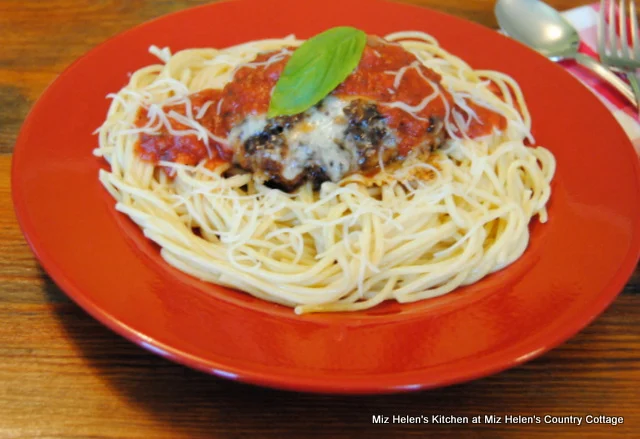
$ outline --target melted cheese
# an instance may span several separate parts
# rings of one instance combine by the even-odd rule
[[[334,97],[329,97],[324,100],[321,108],[314,107],[306,112],[305,122],[297,125],[286,135],[288,143],[291,149],[290,164],[284,171],[283,176],[288,179],[294,178],[303,170],[305,165],[311,162],[317,163],[326,173],[332,181],[339,181],[355,164],[355,153],[344,146],[347,122],[343,111],[348,102]]]
[[[281,135],[286,142],[286,146],[266,148],[259,152],[262,156],[282,164],[282,176],[288,180],[295,180],[306,169],[314,166],[321,168],[332,181],[338,181],[349,173],[358,169],[358,156],[356,147],[347,135],[348,121],[343,111],[350,101],[345,99],[329,96],[323,100],[322,104],[311,108],[304,113],[302,120],[285,130]],[[230,143],[236,151],[240,151],[243,144],[252,137],[261,134],[265,129],[268,123],[265,115],[250,115],[241,123],[232,129],[229,136]],[[385,145],[394,145],[394,136],[390,134],[384,140]]]
[[[263,114],[259,116],[255,115],[250,115],[245,118],[243,122],[234,127],[229,134],[230,143],[233,145],[246,142],[249,138],[258,134],[264,130],[267,124],[266,118]]]

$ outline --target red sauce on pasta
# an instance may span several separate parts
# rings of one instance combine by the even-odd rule
[[[356,69],[332,94],[338,97],[356,97],[368,99],[376,102],[389,127],[395,130],[400,155],[405,155],[419,142],[434,120],[444,120],[448,110],[457,110],[450,95],[439,85],[441,78],[437,73],[422,65],[413,54],[396,44],[390,44],[376,37],[370,37],[360,62]],[[288,55],[275,62],[267,63],[278,51],[258,55],[250,65],[239,68],[230,82],[221,90],[206,89],[190,96],[193,115],[197,114],[204,105],[208,107],[198,122],[213,134],[221,138],[226,138],[233,126],[239,123],[249,114],[266,114],[272,90],[279,78],[288,60]],[[165,161],[194,165],[205,159],[216,161],[231,161],[232,151],[210,139],[209,148],[195,135],[172,134],[164,126],[158,134],[141,134],[138,146],[141,158],[154,162]],[[471,138],[489,134],[494,128],[503,129],[507,125],[504,117],[490,110],[467,101],[467,105],[474,110],[479,120],[472,120],[466,132]],[[135,125],[142,127],[150,122],[146,109],[140,109]],[[188,112],[184,104],[164,108],[165,113],[173,111],[183,116]],[[171,127],[177,131],[188,129],[188,127],[170,118]],[[401,108],[399,104],[411,107],[415,110],[409,113]],[[429,95],[431,100],[422,108],[418,108]]]

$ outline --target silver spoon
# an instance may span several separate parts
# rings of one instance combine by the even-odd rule
[[[495,7],[495,13],[499,24],[506,34],[540,53],[553,61],[572,59],[584,67],[590,70],[612,86],[637,108],[638,104],[630,86],[619,77],[606,67],[594,59],[578,52],[580,40],[578,33],[569,22],[564,19],[556,10],[539,0],[498,0]]]

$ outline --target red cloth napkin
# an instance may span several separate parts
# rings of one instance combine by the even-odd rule
[[[640,121],[637,110],[622,97],[610,86],[588,71],[572,62],[563,62],[562,65],[573,75],[594,92],[611,112],[621,125],[632,141],[636,150],[640,155]],[[600,6],[596,3],[566,11],[562,14],[579,32],[581,40],[580,52],[598,59],[597,50],[597,25]]]

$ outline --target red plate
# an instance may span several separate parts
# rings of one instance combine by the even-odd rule
[[[559,67],[517,43],[477,24],[424,9],[374,0],[325,0],[319,8],[315,2],[242,0],[209,5],[176,13],[137,27],[97,47],[66,70],[38,101],[24,124],[15,149],[12,178],[13,197],[20,224],[37,257],[56,283],[95,318],[141,346],[180,363],[221,376],[273,387],[310,391],[356,393],[393,392],[435,387],[477,378],[523,363],[565,341],[600,314],[623,287],[638,260],[640,244],[640,186],[638,160],[627,137],[612,116],[590,92]],[[554,153],[558,164],[547,225],[533,224],[530,247],[521,259],[505,270],[444,297],[407,305],[387,303],[362,313],[296,316],[291,310],[237,292],[196,281],[164,264],[157,250],[128,219],[115,211],[114,203],[98,182],[97,173],[103,163],[90,154],[98,142],[92,131],[101,124],[109,104],[104,95],[118,90],[127,82],[127,74],[156,60],[146,52],[151,43],[177,50],[192,47],[223,47],[251,40],[291,34],[304,38],[336,25],[352,25],[378,35],[411,28],[436,35],[442,46],[477,68],[502,70],[519,81],[530,105],[536,139]]]

